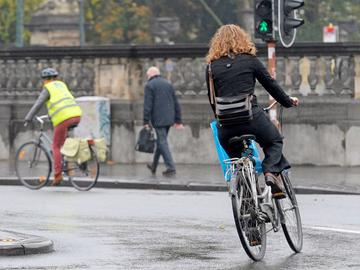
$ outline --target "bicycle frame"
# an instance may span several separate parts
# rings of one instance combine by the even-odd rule
[[[51,160],[52,158],[52,149],[51,144],[52,146],[52,140],[44,131],[44,119],[48,119],[48,117],[47,115],[43,115],[41,116],[36,116],[35,118],[40,124],[40,132],[37,141],[38,144],[43,146],[47,152],[50,156]]]

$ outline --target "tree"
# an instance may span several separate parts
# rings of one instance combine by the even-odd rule
[[[87,0],[85,3],[85,13],[86,21],[89,25],[86,36],[89,42],[94,44],[115,43],[151,43],[151,36],[149,31],[150,19],[150,11],[148,7],[140,3],[142,1],[124,0],[109,0],[105,1],[97,0]]]
[[[360,20],[360,6],[358,0],[323,0],[319,1],[306,1],[304,11],[305,25],[299,28],[299,34],[297,40],[302,41],[322,41],[322,28],[332,22],[335,25],[340,25],[340,27],[344,29],[346,25],[352,25],[356,29]],[[360,41],[360,36],[359,31],[353,30],[350,35],[346,37],[347,41]]]
[[[16,0],[0,0],[0,43],[6,45],[10,45],[8,44],[14,43],[16,36]],[[38,7],[44,0],[33,0],[29,1],[24,1],[24,24],[28,23],[31,19],[31,15]],[[28,41],[30,36],[29,31],[25,28],[23,37],[26,43]]]

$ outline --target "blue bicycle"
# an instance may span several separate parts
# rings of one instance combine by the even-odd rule
[[[249,257],[255,261],[259,261],[264,257],[266,249],[266,234],[271,231],[277,232],[282,228],[290,248],[297,253],[301,251],[303,243],[303,239],[301,219],[295,193],[290,180],[288,171],[282,171],[281,176],[286,192],[286,198],[279,200],[275,200],[272,196],[270,187],[266,186],[260,177],[262,173],[261,159],[255,143],[256,137],[250,134],[232,138],[230,140],[230,145],[239,149],[239,158],[229,158],[227,154],[221,146],[218,139],[216,121],[212,121],[211,126],[219,159],[224,175],[228,187],[228,191],[231,198],[233,214],[237,230],[242,246]],[[267,112],[277,103],[275,102],[268,107],[263,110]]]

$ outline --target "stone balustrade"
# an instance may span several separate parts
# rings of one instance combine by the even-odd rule
[[[145,71],[150,65],[158,65],[163,75],[173,83],[179,96],[192,98],[207,95],[204,70],[204,57],[207,51],[207,47],[203,45],[173,45],[171,46],[145,46],[75,47],[45,48],[37,47],[24,49],[0,50],[0,95],[2,99],[32,99],[36,97],[41,86],[39,75],[41,69],[50,66],[59,70],[62,78],[68,83],[76,96],[91,95],[99,95],[117,99],[133,100],[142,96],[143,86],[146,80]],[[314,98],[318,97],[351,98],[359,96],[359,92],[360,60],[360,47],[353,44],[301,44],[288,49],[277,48],[277,80],[290,94]],[[266,65],[266,47],[259,45],[259,57]],[[260,97],[268,94],[257,84],[256,92]]]

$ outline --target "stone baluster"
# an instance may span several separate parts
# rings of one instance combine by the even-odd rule
[[[291,63],[291,67],[292,67],[290,75],[291,84],[291,88],[290,93],[293,95],[301,95],[300,91],[299,91],[301,83],[302,83],[302,77],[300,73],[300,57],[289,57],[289,59]]]
[[[276,75],[276,79],[279,84],[285,89],[286,76],[285,71],[285,61],[284,57],[277,57]]]
[[[27,77],[27,72],[26,63],[24,59],[18,59],[20,60],[16,61],[16,72],[15,76],[17,80],[16,85],[16,96],[22,98],[26,94],[25,92]]]
[[[317,96],[318,94],[316,91],[317,86],[319,81],[319,77],[317,73],[317,57],[315,56],[311,56],[308,58],[310,62],[310,68],[309,73],[307,78],[311,91],[309,94],[310,95]]]
[[[174,61],[174,71],[171,77],[171,82],[173,85],[175,89],[177,95],[181,96],[185,94],[187,89],[186,90],[183,68],[185,65],[185,63],[183,59],[177,59],[175,63]]]
[[[351,65],[350,56],[343,56],[340,61],[339,68],[339,79],[340,83],[342,86],[343,90],[342,92],[343,94],[352,95],[351,87],[352,89],[353,87],[352,83],[353,83],[354,74],[353,65]]]
[[[333,95],[334,93],[333,86],[334,88],[336,73],[336,68],[335,59],[331,56],[326,56],[324,57],[325,63],[325,73],[324,77],[325,91],[326,89],[325,95]]]
[[[29,59],[27,63],[28,67],[28,75],[27,92],[27,96],[33,96],[33,92],[36,92],[37,89],[36,88],[38,81],[40,81],[40,75],[37,67],[37,63],[36,60],[32,59]]]
[[[80,59],[72,59],[70,66],[70,75],[69,73],[70,80],[67,80],[66,82],[69,86],[72,91],[75,92],[79,90],[78,87],[78,77],[80,72],[79,71]]]
[[[192,84],[191,87],[196,94],[198,96],[202,96],[207,95],[207,90],[203,88],[202,87],[203,83],[205,79],[205,67],[203,59],[197,58],[193,58],[190,63],[190,68]]]
[[[50,66],[49,63],[48,59],[40,59],[38,62],[38,69],[39,79],[36,86],[37,89],[41,89],[43,85],[41,78],[41,71],[44,69],[49,67]]]
[[[6,72],[6,68],[5,61],[1,59],[0,60],[0,97],[3,97],[6,90],[7,81]]]
[[[16,65],[15,60],[11,59],[8,59],[6,63],[6,74],[7,78],[6,89],[5,93],[8,98],[14,98],[16,95],[16,86],[17,82],[16,73]]]
[[[83,64],[82,72],[82,76],[81,89],[83,89],[85,95],[94,95],[94,82],[95,78],[94,65],[93,60],[87,59]]]

